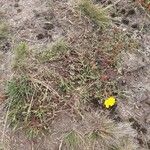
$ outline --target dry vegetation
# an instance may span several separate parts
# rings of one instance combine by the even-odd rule
[[[30,48],[26,42],[21,42],[13,49],[13,60],[12,64],[13,78],[7,83],[6,90],[6,94],[7,98],[5,108],[7,111],[8,116],[7,124],[15,131],[22,131],[31,139],[35,139],[40,136],[46,136],[53,133],[51,129],[51,125],[63,111],[67,112],[75,121],[80,122],[85,129],[78,127],[69,131],[63,135],[59,146],[60,150],[78,150],[76,149],[87,150],[137,150],[139,147],[135,140],[136,133],[129,123],[125,122],[117,122],[110,118],[109,113],[118,106],[116,106],[108,110],[103,106],[104,99],[110,96],[115,96],[117,100],[121,100],[123,92],[118,86],[118,81],[120,74],[119,66],[120,64],[120,54],[126,50],[133,51],[138,48],[139,45],[137,41],[130,38],[126,33],[119,29],[110,27],[111,21],[108,10],[100,6],[96,5],[91,0],[81,0],[78,4],[77,12],[81,12],[83,20],[90,19],[92,24],[95,24],[99,27],[90,32],[85,33],[87,42],[82,44],[87,46],[84,50],[84,46],[78,49],[74,46],[79,44],[77,39],[73,44],[66,38],[57,40],[48,46],[43,50],[38,50],[36,51]],[[0,39],[6,38],[7,32],[6,25],[2,23],[0,26]],[[97,114],[97,110],[103,112]]]

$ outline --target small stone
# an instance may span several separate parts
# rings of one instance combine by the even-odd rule
[[[128,25],[129,24],[129,20],[127,19],[123,19],[122,22],[123,24]]]

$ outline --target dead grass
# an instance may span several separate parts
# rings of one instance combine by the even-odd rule
[[[136,134],[134,130],[131,128],[130,124],[120,123],[115,123],[115,122],[104,115],[100,114],[102,115],[98,116],[95,118],[94,119],[97,119],[91,124],[93,124],[92,131],[87,134],[90,141],[89,141],[93,148],[94,147],[98,147],[98,148],[103,150],[112,149],[115,147],[123,147],[122,139],[124,140],[129,138],[132,143],[134,142],[134,138]],[[132,150],[135,145],[133,144],[131,148]],[[93,119],[91,117],[90,123]]]

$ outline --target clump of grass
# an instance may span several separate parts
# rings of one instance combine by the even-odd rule
[[[86,84],[92,82],[90,81],[94,81],[98,78],[99,74],[98,76],[99,71],[96,69],[95,68],[93,69],[91,64],[90,63],[86,63],[81,61],[80,64],[80,68],[77,68],[80,70],[77,70],[77,72],[75,76],[71,77],[73,82],[76,82],[74,83],[78,85],[82,85],[82,86]]]
[[[48,84],[50,81],[46,79],[43,79],[43,76],[35,76],[33,77],[29,75],[23,76],[14,77],[14,78],[7,84],[6,93],[8,97],[8,101],[6,105],[6,106],[8,113],[8,120],[9,126],[13,128],[14,130],[15,131],[21,129],[23,129],[29,138],[34,138],[38,136],[39,135],[45,135],[45,134],[50,132],[49,126],[53,120],[59,113],[60,112],[67,108],[70,108],[70,101],[67,101],[67,99],[63,100],[63,95],[55,87],[57,83],[57,80],[55,85],[53,80],[53,85]],[[68,102],[69,104],[66,103]]]
[[[8,34],[8,28],[6,24],[5,23],[1,23],[0,21],[0,40],[6,38]]]
[[[67,43],[62,40],[59,40],[55,42],[51,47],[44,51],[39,54],[38,55],[38,59],[42,62],[47,62],[58,58],[59,57],[60,57],[67,52],[69,48],[67,44]]]
[[[28,56],[28,48],[26,43],[25,42],[21,42],[21,44],[20,42],[18,46],[17,44],[17,46],[14,50],[14,59],[13,66],[14,68],[20,70],[18,69],[22,69],[25,68],[27,56]]]
[[[90,133],[89,133],[88,137],[89,135],[89,139],[92,146],[96,141],[98,143],[99,147],[100,148],[104,150],[105,149],[109,149],[107,148],[111,147],[117,143],[113,143],[115,142],[113,141],[117,142],[116,141],[115,137],[116,138],[113,132],[116,130],[115,126],[113,122],[111,122],[111,120],[104,118],[102,119],[105,119],[103,123],[101,122],[102,123],[98,125],[100,126],[96,128],[98,129],[92,129],[94,130]]]
[[[90,1],[92,0],[80,0],[79,7],[82,13],[88,17],[99,26],[101,27],[105,27],[109,25],[110,21],[108,14],[106,9],[99,6],[95,5]]]
[[[9,82],[7,86],[7,92],[9,99],[10,105],[10,107],[8,102],[9,115],[10,125],[11,126],[16,127],[16,125],[18,125],[20,121],[24,121],[25,120],[25,116],[23,114],[25,113],[25,109],[29,106],[26,105],[26,96],[30,94],[32,90],[30,86],[29,87],[28,82],[26,78],[23,77],[17,80],[18,79],[11,79],[13,80]]]
[[[136,137],[136,132],[131,128],[130,124],[124,123],[117,123],[110,119],[110,117],[109,119],[105,113],[105,115],[101,114],[101,115],[92,116],[92,118],[88,118],[91,120],[86,120],[89,124],[89,130],[90,132],[85,136],[87,136],[90,143],[91,147],[97,147],[100,149],[105,150],[109,150],[114,148],[115,147],[121,147],[122,145],[124,146],[123,142],[124,140],[129,138],[130,139],[130,143],[134,143],[134,137]],[[136,144],[134,144],[131,149],[134,147],[135,147]]]
[[[82,124],[84,128],[77,127],[78,129],[73,130],[67,134],[63,140],[63,145],[66,145],[65,149],[69,150],[86,149],[84,150],[91,149],[110,150],[128,150],[126,149],[134,150],[138,149],[138,145],[135,140],[136,135],[136,131],[133,130],[135,129],[132,129],[130,124],[126,123],[117,123],[113,120],[108,117],[107,114],[87,114],[87,112],[85,112],[84,117],[82,121]]]
[[[70,150],[76,150],[81,148],[84,144],[83,140],[81,136],[81,134],[80,136],[78,132],[77,134],[77,132],[73,130],[74,131],[72,131],[65,136],[64,140],[64,144],[65,144],[67,149]]]
[[[47,125],[46,120],[51,111],[51,107],[49,106],[48,99],[47,95],[48,91],[45,87],[39,85],[27,77],[23,76],[24,77],[14,78],[8,83],[7,88],[8,102],[6,105],[8,113],[8,118],[9,126],[13,128],[15,130],[21,129],[23,128],[29,137],[35,137],[36,135],[44,133],[47,129]]]

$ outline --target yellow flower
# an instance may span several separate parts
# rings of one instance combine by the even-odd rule
[[[116,102],[116,99],[112,96],[110,97],[106,99],[105,98],[104,105],[107,109],[108,108],[114,106]]]

